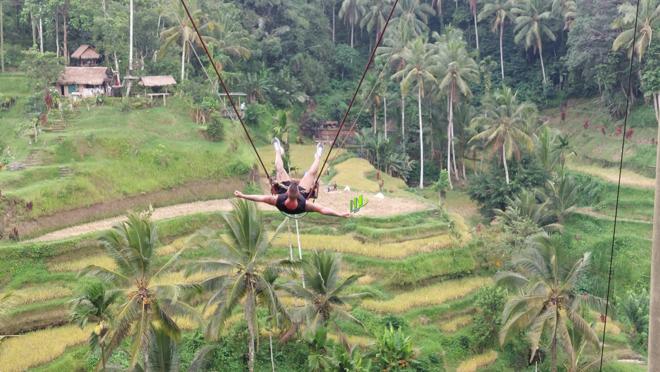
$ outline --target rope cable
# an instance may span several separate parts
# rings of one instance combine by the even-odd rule
[[[373,62],[375,58],[376,52],[382,41],[383,37],[398,4],[399,0],[395,0],[389,13],[388,17],[375,45],[371,53],[368,61],[365,67],[360,80],[354,93],[347,109],[342,119],[338,130],[332,143],[329,151],[325,158],[323,163],[317,175],[314,185],[317,186],[325,167],[334,148],[341,132],[345,124],[352,107],[356,99],[370,66]]]
[[[210,52],[190,12],[185,0],[180,0],[181,3],[193,27],[206,54],[210,61],[220,83],[240,123],[249,142],[253,149],[260,164],[263,169],[266,176],[270,183],[272,184],[272,180],[268,171],[256,147],[252,138],[249,133],[240,113],[226,85]]]
[[[635,47],[637,39],[637,32],[640,0],[637,0],[636,11],[633,32],[633,40],[631,46],[633,50],[630,58],[630,62],[628,74],[628,93],[626,96],[626,107],[623,127],[623,131],[619,164],[619,171],[617,185],[615,208],[612,239],[610,253],[609,270],[608,274],[604,322],[602,336],[600,355],[599,371],[602,372],[604,359],[604,351],[606,335],[606,331],[609,308],[609,303],[613,271],[614,252],[617,226],[622,174],[626,139],[626,135],[630,106],[630,98],[633,93],[632,86],[632,81],[635,51]]]

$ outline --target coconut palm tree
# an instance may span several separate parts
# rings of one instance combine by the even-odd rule
[[[113,270],[94,265],[90,265],[82,271],[81,275],[92,276],[116,286],[125,302],[119,305],[110,332],[107,336],[107,357],[127,338],[131,338],[131,367],[136,366],[141,358],[146,359],[149,343],[155,329],[159,329],[167,333],[172,339],[177,339],[181,332],[174,319],[175,315],[198,319],[193,308],[179,300],[187,286],[182,285],[160,284],[159,280],[174,265],[185,248],[176,253],[160,268],[154,267],[158,245],[158,236],[157,231],[148,214],[135,214],[131,213],[126,221],[118,224],[100,238],[99,242],[118,268]]]
[[[390,34],[391,36],[384,39],[382,46],[378,48],[377,52],[379,58],[383,59],[389,64],[389,68],[392,74],[391,79],[396,80],[393,76],[404,68],[406,64],[405,56],[409,53],[407,49],[408,44],[403,41],[401,33],[395,32]],[[401,99],[401,104],[400,108],[401,112],[401,137],[404,148],[405,148],[405,102],[406,92],[402,89],[400,89]],[[403,79],[400,76],[398,80]]]
[[[543,35],[553,41],[557,38],[549,26],[553,18],[553,14],[548,8],[548,3],[544,0],[522,0],[514,3],[511,13],[515,19],[514,42],[517,44],[524,42],[525,49],[533,48],[534,52],[538,52],[540,59],[544,86],[547,82],[543,58]]]
[[[350,45],[353,49],[354,45],[354,32],[355,26],[360,20],[363,15],[364,11],[361,0],[343,0],[342,4],[340,8],[339,13],[340,18],[343,18],[345,22],[349,24],[351,28],[350,37]]]
[[[406,43],[428,32],[428,26],[429,18],[435,13],[433,8],[428,4],[419,0],[400,0],[396,12],[396,18],[391,22],[401,35],[401,39]]]
[[[434,52],[428,45],[425,38],[420,37],[414,40],[406,50],[403,57],[406,61],[404,68],[393,75],[393,79],[401,80],[401,87],[402,91],[407,92],[411,85],[415,85],[417,90],[419,129],[420,163],[420,181],[419,186],[422,190],[424,186],[424,156],[423,127],[422,100],[425,94],[425,83],[437,83],[437,79],[434,75],[433,71],[435,67],[436,59]]]
[[[474,26],[475,32],[475,36],[477,53],[479,53],[479,43],[478,24],[478,15],[477,17],[478,11],[478,3],[477,5],[478,0],[468,0],[470,10],[473,17]]]
[[[501,69],[501,77],[504,81],[504,69],[503,46],[503,41],[504,27],[507,21],[510,17],[511,2],[508,0],[489,0],[479,14],[479,22],[487,18],[492,17],[491,30],[493,32],[499,32],[500,65]]]
[[[385,25],[386,21],[393,4],[393,0],[363,0],[363,5],[364,13],[360,22],[360,26],[370,32],[375,32],[375,40],[377,41]]]
[[[601,308],[603,301],[586,293],[580,293],[578,282],[586,274],[590,261],[590,253],[587,252],[568,269],[561,266],[556,253],[557,241],[543,234],[531,239],[529,248],[512,260],[511,265],[512,270],[498,273],[496,277],[497,282],[517,288],[519,292],[511,297],[505,305],[502,315],[503,325],[500,330],[500,343],[504,344],[515,330],[526,330],[531,346],[532,358],[537,354],[543,333],[547,334],[550,340],[550,347],[552,371],[557,371],[558,346],[562,347],[570,366],[575,366],[576,352],[570,336],[571,332],[578,333],[594,345],[599,345],[598,335],[581,314],[585,306]]]
[[[482,130],[470,140],[470,142],[479,141],[493,154],[499,152],[505,172],[506,182],[510,183],[507,161],[513,155],[519,159],[522,148],[533,149],[533,141],[526,131],[527,124],[536,119],[537,112],[535,106],[527,103],[518,104],[516,94],[507,86],[495,91],[493,100],[486,105],[484,114],[473,119],[472,124]]]
[[[577,9],[577,5],[575,0],[553,0],[551,9],[555,14],[563,20],[564,24],[564,30],[569,31],[574,20],[576,16]]]
[[[190,58],[191,49],[193,45],[201,45],[201,40],[197,35],[189,19],[181,2],[177,0],[172,0],[166,17],[170,19],[175,25],[165,29],[161,33],[161,38],[163,42],[159,52],[159,56],[164,56],[169,49],[176,43],[180,43],[181,47],[181,81],[185,81],[185,67],[186,63]],[[191,10],[191,14],[201,33],[211,31],[218,25],[207,19],[202,9],[198,7],[196,1],[191,1],[188,6]],[[204,42],[208,43],[216,40],[209,36],[203,36]]]
[[[105,370],[108,357],[106,354],[106,336],[110,328],[110,324],[113,318],[112,308],[116,303],[121,295],[121,291],[115,290],[110,290],[100,281],[95,281],[84,286],[79,296],[72,300],[71,315],[72,321],[78,324],[81,329],[91,322],[98,324],[90,335],[89,340],[90,347],[94,349],[98,347],[101,351],[101,364]]]
[[[259,334],[257,318],[257,306],[262,303],[273,316],[286,313],[268,276],[275,272],[280,272],[293,265],[289,260],[267,261],[266,254],[270,244],[262,216],[254,204],[241,200],[233,201],[233,211],[223,216],[224,226],[226,230],[224,234],[219,231],[207,233],[205,245],[218,253],[218,259],[196,261],[189,268],[187,273],[206,272],[212,276],[202,283],[201,287],[213,292],[206,305],[207,309],[213,308],[206,333],[209,338],[216,340],[228,317],[239,304],[243,303],[243,311],[249,334],[248,347],[249,351],[248,370],[253,372],[256,351],[255,343]]]
[[[479,78],[478,67],[475,61],[468,55],[462,35],[460,31],[453,29],[448,29],[442,37],[435,35],[437,41],[434,45],[439,57],[439,66],[447,66],[445,70],[441,72],[442,79],[439,84],[440,90],[444,92],[448,98],[447,157],[447,169],[449,173],[449,179],[451,180],[452,159],[455,177],[460,178],[456,164],[455,156],[454,131],[454,107],[461,97],[468,97],[472,95],[468,82],[477,82]]]
[[[284,285],[283,289],[295,296],[304,299],[307,303],[298,314],[301,319],[306,321],[311,330],[326,326],[337,318],[347,319],[360,323],[344,308],[347,303],[373,295],[367,292],[360,292],[348,294],[344,293],[349,287],[357,282],[361,275],[354,274],[343,280],[340,277],[342,265],[341,257],[337,254],[325,251],[315,251],[303,260],[303,269],[305,280],[305,287],[296,282],[291,282]]]
[[[628,57],[632,58],[634,53],[638,58],[641,61],[652,40],[653,30],[660,27],[660,0],[640,0],[637,30],[633,30],[636,11],[636,6],[630,3],[625,3],[619,6],[620,17],[616,19],[613,25],[614,27],[622,30],[613,43],[612,50],[617,51],[624,47],[627,52]],[[633,40],[636,31],[638,39],[633,47]]]

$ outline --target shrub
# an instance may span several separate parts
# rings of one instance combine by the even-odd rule
[[[506,301],[506,293],[504,289],[500,287],[487,287],[479,290],[476,295],[475,305],[477,312],[474,317],[471,333],[473,340],[472,344],[476,352],[483,352],[487,347],[496,343],[500,325],[500,316]]]
[[[376,363],[382,370],[393,371],[403,371],[412,370],[417,363],[411,337],[404,334],[401,329],[395,329],[391,326],[385,328],[382,334],[378,336],[376,343]]]
[[[220,115],[216,113],[212,113],[210,119],[211,119],[207,127],[206,133],[209,139],[214,142],[220,142],[224,137],[224,128],[221,119]]]
[[[492,164],[487,171],[471,177],[469,184],[468,191],[470,198],[478,203],[480,207],[480,212],[486,217],[491,219],[494,215],[494,210],[499,209],[504,210],[507,204],[507,198],[512,198],[523,189],[533,189],[539,187],[544,186],[549,176],[543,168],[539,165],[537,160],[529,156],[525,156],[519,161],[513,161],[509,168],[511,181],[510,184],[506,184],[504,172],[497,164]]]

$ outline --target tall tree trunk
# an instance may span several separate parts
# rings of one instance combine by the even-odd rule
[[[351,48],[354,48],[354,23],[351,23],[351,33],[350,38],[351,36],[350,44]]]
[[[102,0],[102,9],[105,16],[107,16],[107,7],[106,0]]]
[[[43,35],[43,24],[42,19],[43,18],[39,17],[38,29],[39,37],[39,41],[40,51],[43,55],[44,52]]]
[[[59,33],[59,13],[57,9],[55,12],[55,27],[56,55],[58,57],[60,56],[60,52]]]
[[[403,148],[405,149],[406,145],[405,130],[405,95],[402,89],[401,94],[401,132]]]
[[[384,133],[384,137],[387,141],[388,137],[388,133],[387,114],[387,99],[388,98],[384,97],[384,125],[383,129]]]
[[[120,85],[121,83],[121,82],[119,66],[118,60],[116,52],[113,52],[113,53],[115,68],[117,76],[117,81]]]
[[[251,283],[248,283],[247,294],[245,302],[245,307],[244,311],[249,335],[248,348],[248,368],[249,372],[254,372],[254,366],[256,350],[255,349],[255,341],[257,336],[255,326],[252,321],[253,317],[253,312],[256,311],[255,306],[254,289]]]
[[[507,185],[510,183],[507,161],[506,156],[506,147],[504,143],[503,142],[502,149],[502,158],[503,164],[505,171],[505,177]]]
[[[185,54],[186,48],[186,41],[183,35],[182,36],[182,45],[181,64],[181,81],[184,81],[185,79],[185,70],[186,52]]]
[[[460,180],[460,174],[458,171],[458,169],[456,161],[455,138],[453,121],[452,120],[451,129],[451,140],[452,152],[451,150],[452,156],[452,160],[454,173],[457,180]]]
[[[30,13],[31,30],[32,34],[32,47],[35,48],[36,48],[37,44],[36,27],[34,17],[32,13]]]
[[[377,133],[377,114],[376,109],[378,108],[374,106],[372,109],[373,113],[372,118],[372,129],[375,136]]]
[[[503,39],[504,21],[500,22],[499,39],[500,56],[501,76],[503,82],[504,80],[504,71],[503,50]]]
[[[422,100],[422,93],[421,82],[418,82],[418,106],[419,128],[420,154],[420,183],[419,185],[420,189],[424,188],[424,153],[423,130],[423,124],[421,104]]]
[[[4,24],[3,20],[4,16],[3,5],[3,1],[0,1],[0,72],[5,72],[4,53]]]
[[[542,45],[543,44],[539,43],[539,53],[542,71],[543,79],[543,85],[545,86],[547,82],[545,70],[544,65],[543,55],[542,50]]]
[[[650,309],[649,326],[648,351],[649,371],[655,372],[660,371],[660,148],[656,145],[657,150],[656,161],[655,195],[654,208],[653,235],[651,266],[650,295]],[[660,143],[660,92],[656,92],[653,96],[655,112],[658,126],[658,143]]]
[[[557,340],[558,320],[559,316],[557,307],[555,310],[555,317],[554,334],[552,335],[551,348],[551,371],[553,372],[557,372]]]
[[[477,19],[476,4],[475,5],[475,9],[473,12],[474,26],[475,30],[476,44],[477,53],[479,54],[480,50],[479,46],[479,42],[478,25]]]
[[[133,0],[130,0],[129,3],[129,64],[128,69],[130,73],[133,69],[133,41],[134,19],[134,4]]]
[[[65,0],[63,12],[62,14],[63,18],[63,52],[65,60],[65,64],[69,64],[70,57],[68,51],[68,32],[67,28],[68,6],[68,0]]]
[[[332,39],[334,45],[336,42],[336,0],[333,0],[332,13]]]
[[[448,182],[451,190],[453,186],[451,179],[452,174],[451,169],[451,145],[452,141],[451,128],[453,120],[453,94],[451,90],[448,99],[448,108],[449,116],[448,114],[447,137],[447,162]]]
[[[270,354],[270,358],[272,370],[272,372],[275,372],[275,365],[273,349],[272,335],[272,331],[270,332],[269,333],[269,340]]]

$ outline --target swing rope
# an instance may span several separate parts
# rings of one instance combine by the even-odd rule
[[[272,180],[268,171],[256,147],[252,138],[249,133],[241,115],[228,89],[208,48],[190,12],[185,0],[180,0],[181,3],[193,27],[206,54],[209,59],[219,81],[229,101],[232,108],[238,119],[249,142],[268,180],[272,185]]]
[[[635,18],[633,32],[633,40],[631,45],[633,49],[631,54],[628,75],[628,93],[626,96],[626,104],[620,155],[619,164],[619,171],[617,185],[613,230],[610,253],[609,270],[608,274],[604,322],[602,334],[602,339],[600,355],[599,371],[603,372],[604,352],[609,305],[613,272],[613,266],[615,242],[617,229],[618,215],[620,197],[622,173],[626,140],[626,136],[629,113],[631,95],[633,94],[632,85],[633,68],[635,53],[635,47],[637,39],[637,29],[638,25],[639,9],[641,1],[637,1]]]
[[[388,17],[375,45],[371,53],[368,61],[365,67],[360,80],[355,91],[354,92],[347,109],[344,114],[337,132],[334,138],[329,151],[325,158],[323,163],[319,171],[314,184],[316,188],[331,154],[336,144],[340,134],[344,126],[361,87],[364,81],[369,69],[375,58],[376,52],[382,41],[385,33],[392,18],[399,1],[400,0],[395,0],[389,13]]]

